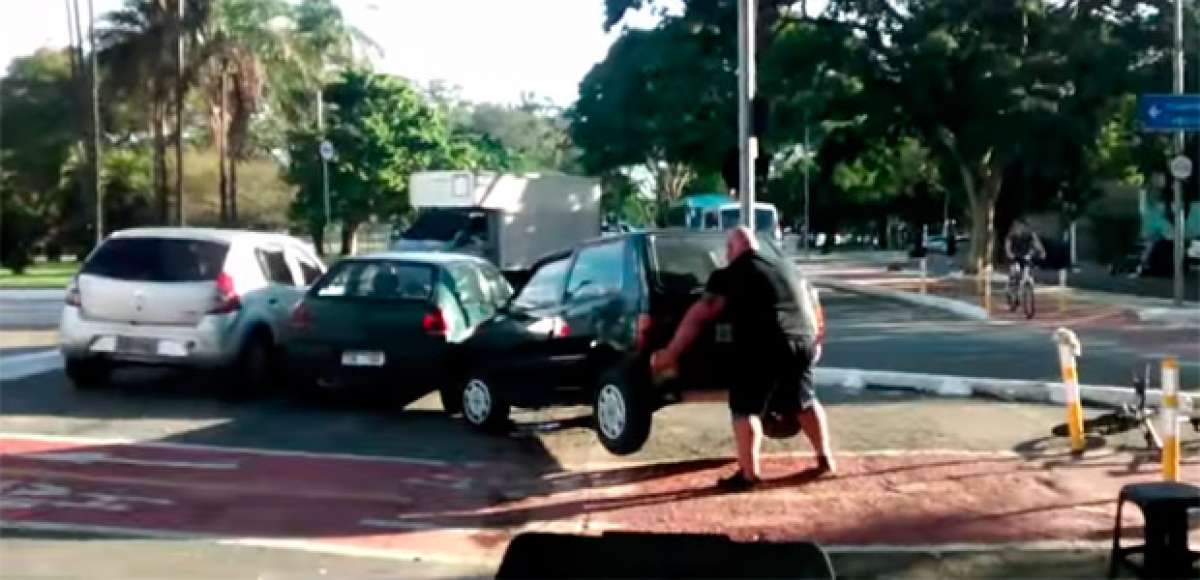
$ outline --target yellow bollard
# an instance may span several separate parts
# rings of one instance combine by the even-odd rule
[[[920,266],[920,294],[927,294],[927,260],[925,257],[921,257],[919,262]]]
[[[1161,364],[1161,378],[1162,396],[1161,409],[1162,453],[1161,464],[1163,480],[1172,482],[1179,480],[1180,453],[1179,428],[1178,416],[1179,400],[1178,394],[1179,378],[1178,363],[1174,357],[1166,357]]]
[[[1076,357],[1081,356],[1081,345],[1073,331],[1065,328],[1060,328],[1053,333],[1058,348],[1064,391],[1064,396],[1067,407],[1067,422],[1072,452],[1081,454],[1085,448],[1085,442],[1083,428],[1083,414],[1076,362]]]
[[[983,279],[983,308],[990,318],[992,297],[992,282],[993,268],[991,264],[989,264],[984,268]]]

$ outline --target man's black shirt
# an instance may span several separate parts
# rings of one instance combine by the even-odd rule
[[[752,251],[747,251],[724,268],[713,273],[706,286],[706,292],[725,298],[725,307],[721,319],[730,323],[736,352],[765,354],[773,351],[789,337],[799,337],[808,334],[803,311],[796,294],[798,287],[785,267]]]

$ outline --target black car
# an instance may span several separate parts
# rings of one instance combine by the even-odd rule
[[[698,299],[710,274],[725,264],[724,235],[683,230],[632,233],[598,239],[538,261],[527,284],[496,316],[480,325],[460,347],[464,371],[460,381],[462,413],[466,422],[480,429],[496,429],[506,424],[511,407],[536,408],[564,405],[593,404],[595,429],[603,445],[614,454],[630,454],[640,449],[648,437],[653,413],[665,405],[680,401],[684,390],[725,389],[720,362],[729,363],[719,352],[713,328],[681,358],[679,377],[658,386],[649,378],[649,354],[668,343],[688,307]],[[782,260],[786,259],[772,242],[763,240],[761,253]]]
[[[445,396],[446,386],[455,384],[447,379],[447,358],[453,345],[465,339],[511,297],[511,288],[494,266],[477,257],[447,253],[393,252],[342,259],[316,282],[295,308],[284,348],[294,385],[307,390],[329,391],[365,387],[418,396],[436,385],[451,404],[459,395]]]

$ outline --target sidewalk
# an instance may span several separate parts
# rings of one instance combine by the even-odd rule
[[[1200,305],[1195,300],[1200,297],[1194,274],[1188,279],[1190,301],[1177,308],[1169,298],[1172,280],[1112,276],[1094,266],[1084,266],[1080,272],[1069,273],[1066,287],[1059,286],[1058,271],[1035,271],[1038,287],[1038,320],[1070,323],[1085,320],[1091,323],[1106,321],[1111,324],[1150,322],[1200,329]],[[851,285],[891,292],[891,297],[955,312],[954,305],[936,305],[937,301],[908,296],[897,296],[896,292],[950,299],[975,308],[985,308],[980,317],[1001,320],[1020,317],[1009,313],[1004,297],[1006,273],[994,273],[991,280],[991,305],[985,305],[979,280],[958,270],[953,260],[942,255],[931,255],[927,262],[927,276],[923,285],[919,269],[919,261],[895,252],[856,253],[794,258],[805,275],[815,280],[830,282],[841,288]]]

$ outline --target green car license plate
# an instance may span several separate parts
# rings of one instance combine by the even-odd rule
[[[375,367],[383,366],[386,361],[386,357],[384,353],[379,351],[347,351],[342,354],[342,362],[343,366]]]

